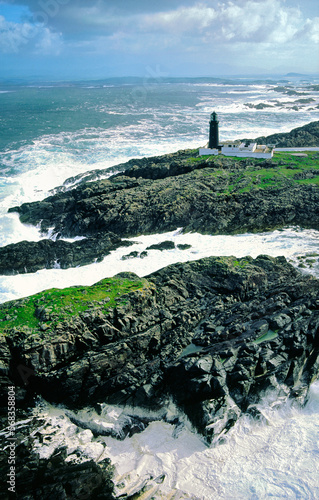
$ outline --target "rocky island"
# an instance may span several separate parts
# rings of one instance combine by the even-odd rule
[[[97,407],[102,402],[127,408],[129,419],[117,434],[111,429],[107,431],[119,439],[145,429],[152,419],[161,418],[178,425],[178,412],[186,415],[196,432],[200,433],[208,444],[220,438],[245,411],[262,420],[257,404],[264,390],[273,389],[304,404],[311,383],[319,376],[319,281],[298,271],[282,257],[260,256],[256,258],[211,257],[183,264],[173,264],[142,279],[132,273],[121,273],[112,278],[106,278],[90,287],[73,287],[61,290],[53,289],[0,305],[0,330],[1,402],[6,405],[8,386],[15,386],[20,419],[29,419],[29,431],[19,430],[17,450],[17,480],[20,499],[51,498],[79,498],[110,499],[119,497],[114,488],[112,466],[106,458],[97,463],[82,457],[82,461],[69,460],[66,449],[57,449],[49,459],[40,459],[33,448],[41,423],[31,412],[39,396],[53,404],[62,404],[79,427],[85,428],[78,411],[87,406]],[[44,201],[14,207],[23,223],[40,224],[44,235],[49,229],[56,234],[56,241],[46,240],[35,243],[23,242],[0,249],[1,274],[32,272],[58,264],[63,268],[84,264],[101,258],[118,245],[129,245],[123,238],[172,230],[181,226],[187,231],[223,234],[268,230],[292,224],[319,229],[319,152],[310,152],[302,156],[280,153],[270,160],[198,157],[194,149],[154,158],[131,160],[121,172],[103,180],[81,183],[74,189],[60,189]],[[318,138],[319,126],[317,122],[292,132],[297,147],[309,133]],[[131,415],[131,409],[136,407],[151,411],[149,419]],[[132,495],[121,498],[142,498],[149,485],[141,485]],[[172,401],[178,410],[174,418],[165,410]],[[73,243],[62,240],[76,235],[87,238]],[[291,140],[290,134],[277,140],[281,145]]]

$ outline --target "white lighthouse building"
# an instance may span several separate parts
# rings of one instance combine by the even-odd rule
[[[216,155],[221,154],[225,156],[246,157],[250,157],[264,159],[271,158],[273,155],[274,148],[266,145],[259,145],[253,141],[235,141],[219,143],[219,135],[217,114],[214,111],[211,115],[209,137],[209,141],[206,148],[199,148],[199,155]]]

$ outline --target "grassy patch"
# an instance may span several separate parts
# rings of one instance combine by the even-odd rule
[[[196,157],[192,157],[188,158],[186,162],[192,164],[196,163],[201,162],[207,158],[203,156],[198,156]]]
[[[314,177],[310,179],[307,179],[295,181],[301,184],[306,184],[319,185],[319,175]]]
[[[198,177],[202,176],[207,178],[216,179],[217,183],[216,196],[228,194],[243,193],[258,189],[278,189],[295,185],[319,185],[319,153],[315,151],[305,152],[306,156],[295,156],[291,153],[287,152],[283,152],[275,153],[272,159],[244,158],[217,156],[204,156],[192,157],[188,159],[188,163],[196,163],[205,161],[206,165],[204,168],[197,172]],[[315,175],[315,170],[318,170],[318,176]]]
[[[259,344],[265,341],[270,341],[274,339],[278,336],[278,332],[270,330],[267,330],[269,331],[264,334],[263,334],[252,342],[256,343],[254,344]]]
[[[90,287],[81,286],[77,286],[64,289],[50,289],[27,298],[9,302],[0,305],[0,333],[6,333],[14,328],[23,330],[27,329],[36,330],[44,323],[51,329],[55,327],[58,323],[62,321],[78,315],[83,312],[97,308],[106,312],[110,308],[125,304],[125,295],[130,292],[140,290],[149,284],[145,279],[130,279],[113,277],[104,279]]]
[[[306,157],[296,157],[286,153],[277,153],[273,159],[266,162],[257,159],[241,160],[229,158],[225,159],[225,167],[221,169],[219,164],[217,170],[209,168],[202,171],[202,175],[209,176],[213,176],[217,179],[223,177],[227,184],[220,189],[218,194],[228,194],[249,192],[253,189],[273,189],[305,184],[319,186],[319,154],[316,152],[308,152]],[[315,174],[318,169],[318,175]]]
[[[251,263],[250,262],[244,259],[239,259],[241,260],[234,260],[232,263],[234,267],[243,268],[247,266],[247,265]]]

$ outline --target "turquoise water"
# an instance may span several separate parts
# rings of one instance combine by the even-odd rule
[[[8,208],[25,202],[42,199],[69,177],[94,169],[104,169],[136,157],[159,155],[182,149],[203,146],[207,142],[209,117],[212,110],[217,111],[220,122],[220,140],[251,137],[286,131],[319,119],[319,92],[310,87],[317,81],[312,79],[301,81],[254,81],[236,80],[223,82],[212,79],[208,80],[162,81],[156,83],[142,82],[138,85],[129,81],[49,84],[34,86],[0,84],[0,246],[19,239],[19,229],[16,222],[6,216]],[[261,103],[269,107],[262,109],[253,108]]]
[[[309,88],[316,80],[290,81],[187,81],[131,84],[127,81],[55,84],[32,86],[0,85],[0,246],[25,239],[36,240],[41,236],[37,229],[21,225],[16,215],[7,213],[8,208],[25,202],[42,199],[69,177],[91,170],[107,168],[135,157],[151,156],[204,145],[207,141],[209,116],[214,109],[220,118],[220,140],[265,135],[286,131],[319,119],[319,92]],[[185,423],[179,435],[168,423],[156,422],[138,436],[120,442],[110,439],[105,440],[105,456],[109,456],[116,465],[118,474],[130,473],[133,479],[138,472],[141,479],[166,473],[162,494],[174,487],[205,500],[220,499],[319,499],[318,382],[312,386],[309,403],[305,408],[296,408],[289,402],[277,402],[277,395],[265,397],[259,406],[268,424],[257,423],[244,416],[231,431],[224,444],[207,448]],[[75,270],[43,270],[33,274],[0,278],[1,301],[32,293],[51,286],[66,286],[79,283],[79,279],[97,281],[107,274],[127,269],[144,275],[169,263],[211,255],[257,255],[261,253],[284,255],[297,262],[296,255],[312,252],[319,242],[319,232],[288,227],[285,231],[263,234],[214,237],[198,235],[182,235],[178,232],[164,237],[192,245],[188,254],[176,250],[165,253],[154,250],[149,259],[121,261],[121,249],[113,253],[102,263]],[[101,440],[92,437],[78,448],[97,460],[101,453]],[[58,432],[59,444],[67,444],[71,423],[67,419],[51,424],[58,429],[65,426],[65,434]],[[140,237],[138,252],[150,243],[149,238],[160,242],[164,235]],[[249,108],[260,103],[269,105],[263,109]],[[48,450],[40,443],[41,452],[45,455]],[[50,408],[54,414],[63,410]],[[281,91],[276,87],[290,85]],[[309,102],[296,102],[306,97]]]

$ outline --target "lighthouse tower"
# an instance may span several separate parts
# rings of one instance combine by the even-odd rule
[[[211,149],[217,149],[219,145],[219,123],[216,112],[214,111],[211,115],[210,120],[210,124],[209,139],[208,148]]]
[[[237,140],[230,142],[223,142],[219,146],[219,122],[215,110],[210,117],[210,123],[208,147],[199,148],[199,156],[217,155],[221,154],[225,156],[245,157],[262,158],[272,158],[274,147],[265,145],[258,145],[256,141],[251,140],[245,141]]]

